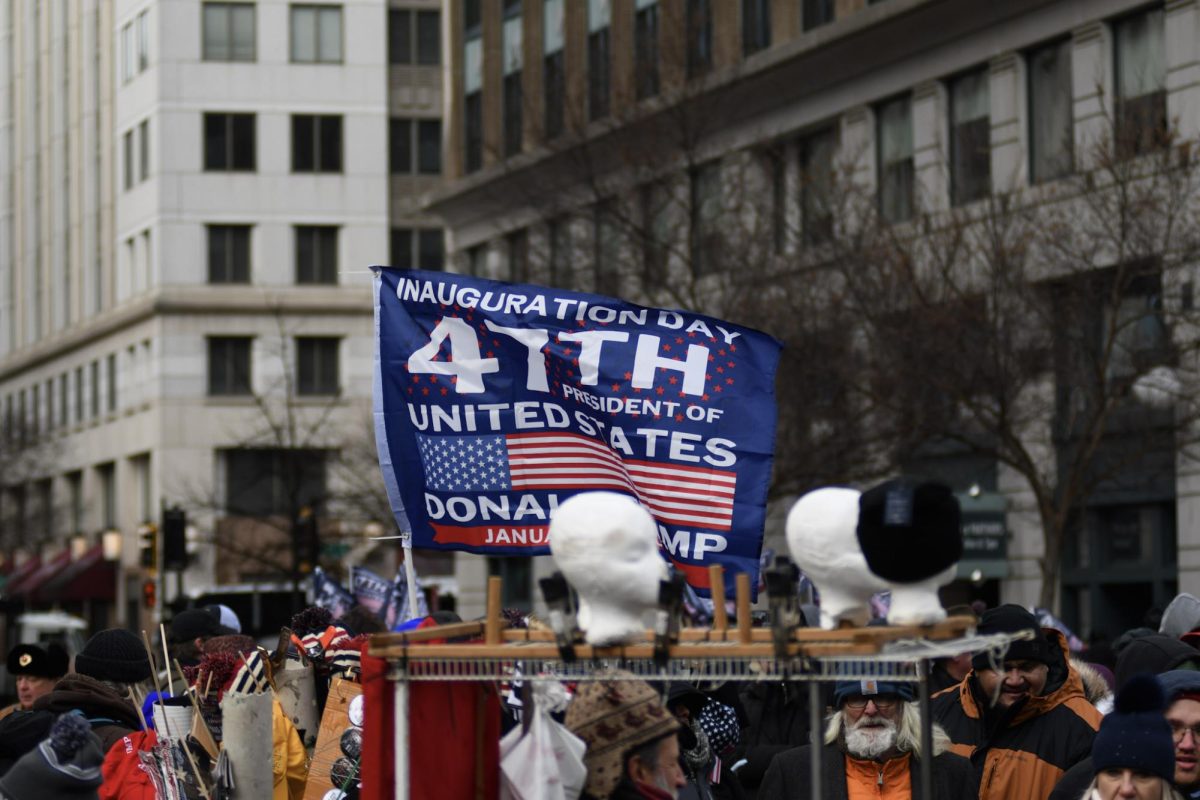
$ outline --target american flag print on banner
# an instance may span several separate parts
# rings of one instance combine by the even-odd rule
[[[775,438],[775,383],[781,345],[773,336],[692,311],[648,308],[617,299],[556,288],[505,283],[472,276],[374,267],[376,354],[374,382],[375,435],[382,475],[399,532],[417,549],[458,550],[490,556],[549,555],[551,519],[560,504],[581,491],[612,491],[636,498],[653,516],[661,554],[683,572],[697,596],[709,596],[709,566],[719,563],[729,575],[746,572],[756,588]]]
[[[623,460],[611,449],[589,437],[567,432],[509,434],[505,436],[417,436],[417,441],[426,472],[426,486],[440,491],[493,491],[529,489],[562,490],[605,489],[632,494],[661,522],[719,530],[730,530],[737,479],[736,472],[641,460]]]

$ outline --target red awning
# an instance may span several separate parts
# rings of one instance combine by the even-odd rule
[[[104,560],[103,546],[98,543],[47,581],[37,593],[38,599],[44,601],[77,601],[87,599],[112,602],[116,596],[116,563]]]
[[[5,589],[5,595],[9,597],[15,596],[21,593],[23,585],[42,567],[41,557],[37,556],[33,556],[22,564],[10,577]]]
[[[19,587],[8,592],[9,596],[17,596],[22,595],[35,600],[35,592],[49,580],[70,564],[70,550],[65,550],[57,556],[44,564],[27,579],[23,581]]]

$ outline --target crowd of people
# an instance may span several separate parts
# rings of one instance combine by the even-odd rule
[[[902,680],[845,680],[828,685],[818,754],[812,751],[807,685],[795,682],[709,682],[650,684],[630,676],[579,683],[563,717],[565,726],[585,743],[583,797],[721,800],[791,800],[797,798],[913,800],[922,796],[925,768],[936,800],[1084,800],[1200,798],[1200,656],[1192,626],[1182,632],[1143,628],[1130,631],[1111,646],[1072,652],[1066,636],[1017,605],[1004,605],[982,611],[977,631],[1013,636],[1005,653],[969,653],[937,661],[930,675],[931,749],[926,753],[913,683]],[[354,681],[366,636],[386,630],[381,619],[359,607],[336,621],[316,606],[294,616],[273,650],[240,633],[238,619],[227,609],[212,606],[178,613],[158,643],[119,628],[97,632],[72,657],[57,643],[16,645],[8,654],[7,668],[16,681],[17,703],[0,711],[0,799],[104,798],[222,797],[217,758],[200,738],[221,745],[221,697],[252,683],[272,697],[273,799],[303,798],[315,736],[274,692],[289,659],[310,668],[318,705],[335,676]],[[186,696],[198,717],[173,755],[161,726],[162,707]],[[373,767],[355,758],[327,798],[357,800],[359,774]],[[515,697],[502,707],[505,732],[518,724]],[[813,794],[813,756],[820,767],[818,792]],[[421,625],[455,621],[442,613]],[[158,774],[163,759],[178,762]]]

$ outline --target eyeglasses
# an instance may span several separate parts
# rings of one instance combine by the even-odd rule
[[[844,702],[845,707],[855,710],[860,710],[865,708],[868,702],[873,702],[878,709],[884,711],[890,710],[898,704],[899,698],[895,696],[873,696],[867,697],[859,696],[855,696],[846,699]]]
[[[1186,734],[1190,732],[1195,743],[1200,744],[1200,723],[1189,726],[1177,721],[1172,721],[1168,720],[1172,733],[1175,742],[1180,742],[1184,739]]]

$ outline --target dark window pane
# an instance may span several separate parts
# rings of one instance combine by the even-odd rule
[[[504,122],[504,151],[506,156],[511,156],[519,153],[522,147],[522,90],[521,81],[522,73],[518,71],[504,76],[503,86],[504,98],[503,118]]]
[[[444,254],[443,233],[442,229],[421,229],[418,235],[419,257],[420,268],[428,270],[440,270],[444,268]]]
[[[479,170],[482,166],[482,153],[483,149],[482,132],[482,98],[480,92],[474,92],[466,97],[464,101],[465,119],[465,171],[470,172]]]
[[[417,15],[417,63],[424,65],[436,65],[440,63],[440,13],[435,11],[419,11]]]
[[[399,268],[410,269],[415,267],[413,256],[413,230],[406,228],[391,228],[390,257],[391,265]]]
[[[209,377],[208,394],[213,395],[243,395],[250,394],[250,373],[251,341],[250,337],[210,337],[208,341],[209,359]]]
[[[590,34],[588,38],[588,55],[589,119],[595,120],[605,117],[609,114],[610,94],[610,66],[609,29],[607,27]]]
[[[527,231],[521,230],[511,234],[507,238],[507,242],[509,269],[509,279],[515,282],[525,282],[528,278],[528,236]]]
[[[408,10],[390,9],[388,22],[389,28],[389,45],[388,52],[390,64],[411,64],[413,60],[411,44],[412,38],[412,12]]]
[[[296,231],[296,279],[299,284],[337,284],[337,228],[332,226],[297,226]]]
[[[302,337],[297,339],[297,390],[299,395],[330,395],[337,394],[339,390],[338,371],[338,350],[339,340],[335,338]]]
[[[881,105],[877,111],[877,145],[879,205],[880,214],[886,221],[895,222],[909,219],[914,212],[914,193],[913,143],[910,98],[902,97]]]
[[[770,0],[742,0],[742,21],[743,49],[744,53],[750,54],[770,46]]]
[[[659,94],[659,9],[657,3],[637,11],[635,22],[635,74],[637,97],[640,100]]]
[[[957,205],[973,201],[986,196],[991,190],[990,104],[987,69],[961,76],[950,84],[951,146],[951,188],[952,202]]]
[[[249,516],[294,515],[301,507],[318,505],[325,496],[326,470],[326,451],[311,449],[267,449],[239,448],[224,451],[226,498],[226,512],[233,515]]]
[[[420,120],[418,124],[418,166],[420,174],[430,174],[435,175],[441,173],[441,122],[437,120]]]
[[[1066,40],[1036,50],[1029,55],[1027,61],[1030,128],[1030,180],[1035,183],[1056,178],[1070,173],[1073,167],[1073,117],[1071,63],[1071,41]]]
[[[220,114],[204,114],[204,166],[206,170],[219,170],[228,169],[227,155],[228,151],[226,115]]]
[[[233,143],[231,169],[251,171],[255,169],[255,117],[251,114],[232,114],[232,137]]]
[[[318,118],[319,124],[319,170],[325,172],[340,172],[342,168],[342,117],[335,115],[326,115]]]
[[[238,225],[210,225],[208,229],[208,266],[210,283],[247,283],[249,279],[249,260],[250,226]]]
[[[413,166],[412,141],[412,120],[393,118],[390,121],[390,170],[392,174],[407,174],[412,172]]]
[[[315,118],[308,115],[292,115],[292,170],[298,172],[312,172],[315,166],[314,159],[314,124]]]
[[[695,77],[706,73],[712,68],[712,29],[711,0],[687,0],[687,69],[689,77]]]
[[[802,17],[803,29],[806,31],[833,21],[835,14],[835,0],[803,0]]]
[[[800,171],[802,227],[805,243],[810,244],[828,240],[832,236],[833,226],[832,193],[834,189],[834,161],[837,141],[835,129],[826,129],[806,137],[800,141]]]
[[[1113,25],[1114,36],[1117,107],[1117,146],[1119,154],[1126,157],[1156,149],[1166,143],[1166,79],[1164,11],[1159,8],[1120,20]]]
[[[481,0],[463,0],[463,22],[464,32],[468,32],[480,26],[481,22],[480,7]]]
[[[562,134],[564,122],[564,91],[563,52],[561,49],[547,56],[543,59],[543,75],[545,99],[544,104],[544,131],[546,138],[550,139]]]

